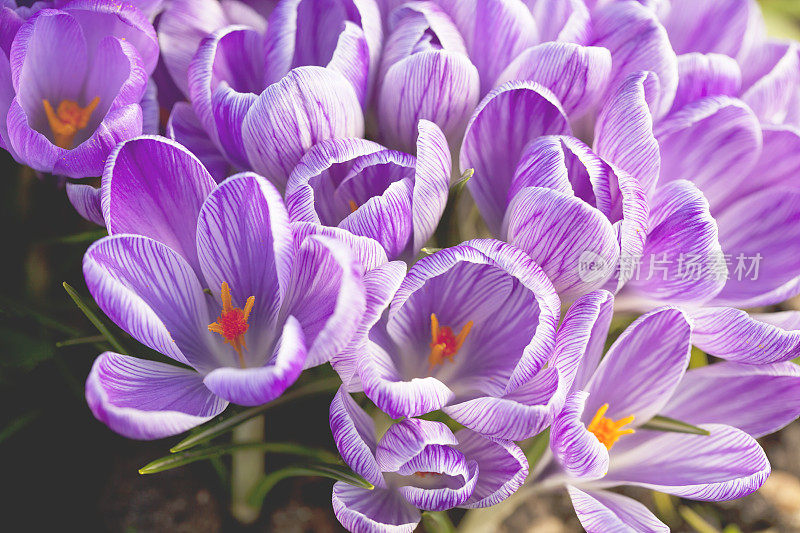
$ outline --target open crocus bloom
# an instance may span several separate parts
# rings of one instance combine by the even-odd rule
[[[218,414],[229,402],[254,406],[274,399],[296,380],[303,368],[324,363],[348,344],[365,310],[363,268],[346,244],[328,237],[300,232],[301,241],[293,234],[281,197],[270,183],[255,174],[238,174],[218,186],[193,155],[166,139],[143,137],[123,143],[112,155],[103,183],[103,209],[110,235],[91,246],[84,257],[84,274],[90,291],[107,316],[142,343],[191,368],[187,369],[108,352],[98,357],[86,385],[87,400],[96,416],[115,430],[132,438],[156,438],[181,432]]]
[[[37,12],[18,29],[7,59],[4,54],[0,61],[11,61],[0,67],[0,84],[8,87],[0,98],[0,105],[7,106],[7,118],[1,128],[3,143],[17,160],[40,171],[80,178],[101,175],[105,158],[117,143],[140,134],[142,130],[142,111],[139,103],[145,90],[147,78],[154,68],[158,53],[154,30],[145,16],[133,7],[112,2],[81,1],[70,2],[62,10],[44,9]]]
[[[459,423],[484,435],[519,440],[529,437],[544,429],[561,406],[569,383],[561,367],[575,366],[571,362],[587,340],[602,307],[608,310],[608,298],[602,297],[576,302],[558,333],[555,328],[560,314],[558,297],[541,269],[521,250],[499,241],[475,240],[438,252],[419,261],[413,266],[395,294],[388,312],[343,359],[354,362],[344,370],[335,364],[345,384],[355,391],[359,385],[374,403],[393,418],[417,416],[441,409]]]
[[[503,501],[520,487],[528,473],[528,463],[521,449],[509,440],[486,438],[465,428],[455,433],[442,423],[411,418],[394,425],[378,441],[372,419],[361,409],[344,389],[340,389],[332,403],[330,411],[330,425],[338,448],[345,462],[374,486],[372,490],[354,487],[339,481],[333,487],[333,507],[338,519],[349,531],[360,533],[379,531],[413,531],[421,519],[420,510],[441,511],[457,507],[468,508],[488,507]]]
[[[601,361],[602,341],[586,352],[575,377],[572,393],[551,428],[550,443],[555,462],[543,468],[541,481],[566,483],[579,517],[588,532],[608,531],[620,526],[647,531],[668,531],[643,505],[603,489],[621,485],[637,485],[692,499],[718,501],[738,498],[756,491],[768,477],[771,466],[754,438],[775,431],[800,415],[800,373],[791,362],[760,367],[723,363],[685,372],[689,361],[691,327],[685,314],[676,308],[660,308],[641,317],[621,335]],[[693,424],[709,431],[709,435],[661,432],[642,428],[657,413]],[[756,414],[753,405],[773,406]]]
[[[287,189],[286,201],[292,221],[302,221],[340,227],[354,234],[372,238],[381,243],[390,258],[413,259],[435,230],[447,202],[451,167],[451,158],[445,137],[436,125],[427,121],[420,121],[417,143],[417,157],[385,148],[375,143],[361,139],[332,139],[315,145],[302,159],[290,177]]]

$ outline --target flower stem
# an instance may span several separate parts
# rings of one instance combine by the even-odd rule
[[[232,456],[231,481],[231,515],[243,524],[250,524],[256,521],[260,512],[260,507],[252,506],[248,501],[248,496],[253,488],[263,475],[265,467],[265,456],[263,451],[258,449],[250,450],[246,449],[235,452]],[[263,415],[254,418],[238,426],[233,430],[232,439],[234,443],[263,441],[265,424]]]

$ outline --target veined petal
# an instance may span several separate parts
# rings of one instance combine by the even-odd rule
[[[357,533],[411,533],[417,526],[421,518],[419,510],[409,503],[395,490],[378,488],[371,490],[355,487],[343,482],[336,482],[333,488],[333,510],[341,524],[350,531]]]
[[[628,497],[606,491],[597,490],[585,491],[569,484],[567,488],[574,507],[581,524],[588,533],[634,532],[647,533],[669,533],[669,527],[664,524],[648,509],[642,504]]]
[[[109,157],[103,176],[101,191],[101,203],[104,217],[110,234],[129,233],[143,235],[161,242],[180,254],[199,272],[196,242],[197,217],[204,200],[215,186],[215,182],[203,165],[192,153],[177,143],[164,138],[152,136],[143,136],[119,144]]]
[[[522,450],[511,441],[484,437],[472,431],[466,429],[458,431],[455,435],[458,440],[458,445],[454,446],[469,460],[473,460],[477,462],[479,473],[478,479],[470,498],[460,507],[473,508],[489,507],[506,499],[519,489],[528,475],[528,462]]]
[[[230,164],[199,121],[191,105],[186,102],[176,102],[172,108],[165,130],[168,137],[184,146],[197,157],[215,180],[216,182],[220,182],[228,176]]]
[[[377,443],[374,422],[369,416],[352,398],[342,386],[335,396],[330,407],[330,424],[333,437],[340,454],[346,463],[357,473],[377,487],[386,487],[384,478],[375,458]]]
[[[563,409],[556,417],[551,427],[550,438],[550,449],[561,467],[570,477],[581,480],[588,480],[599,479],[606,475],[609,465],[609,453],[605,445],[593,434],[587,430],[586,426],[582,421],[585,403],[589,394],[584,391],[577,391],[568,397]]]
[[[523,0],[530,10],[537,24],[539,32],[539,38],[541,42],[553,41],[570,42],[582,44],[588,41],[590,37],[590,12],[583,0]]]
[[[519,192],[512,201],[507,212],[507,241],[526,251],[548,276],[562,299],[568,301],[601,287],[613,272],[613,268],[619,261],[620,251],[616,233],[610,222],[600,211],[573,195],[539,187],[528,187]],[[603,271],[587,271],[582,264],[588,257],[604,267]]]
[[[467,185],[487,225],[497,236],[500,232],[506,208],[508,192],[519,161],[527,144],[542,135],[570,135],[570,126],[563,110],[554,95],[547,89],[533,82],[519,81],[508,83],[494,90],[481,102],[472,117],[466,131],[460,154],[460,166],[463,171],[474,168],[474,174]],[[518,116],[530,117],[520,123]]]
[[[383,472],[397,472],[408,462],[430,445],[443,445],[452,446],[458,444],[458,440],[449,428],[442,423],[413,418],[408,418],[390,427],[379,441],[376,450],[376,458]]]
[[[738,63],[731,57],[715,53],[704,54],[693,52],[678,56],[678,63],[679,81],[676,95],[671,112],[675,112],[690,104],[709,96],[729,96],[734,97],[739,94],[742,86],[742,74]]]
[[[790,362],[765,365],[747,365],[725,362],[689,370],[686,374],[669,402],[662,411],[663,415],[693,424],[717,423],[733,426],[757,438],[779,430],[800,416],[800,366]]]
[[[291,71],[278,82],[270,86],[261,94],[245,116],[242,128],[245,150],[253,169],[273,182],[279,189],[283,189],[290,174],[303,155],[311,146],[325,139],[339,137],[361,137],[364,127],[362,111],[354,89],[346,79],[338,72],[320,67],[300,67]]]
[[[724,501],[739,498],[755,492],[766,481],[771,469],[765,453],[753,437],[742,431],[726,425],[704,424],[700,428],[707,430],[711,435],[699,435],[638,430],[636,434],[627,436],[617,444],[611,454],[611,462],[608,474],[603,481],[610,484],[633,484],[691,499],[711,501]]]
[[[734,308],[714,307],[705,307],[691,312],[693,322],[692,343],[713,356],[741,363],[758,365],[789,361],[800,356],[800,313],[794,312],[759,314],[751,314]]]
[[[742,97],[743,101],[749,105],[762,123],[773,124],[780,124],[785,122],[790,111],[792,102],[798,98],[798,85],[800,85],[800,50],[795,43],[786,44],[786,51],[771,71],[748,88]]]
[[[70,202],[79,214],[84,218],[101,226],[105,226],[105,222],[102,213],[100,195],[100,189],[88,184],[72,182],[67,182],[66,187],[67,196]]]
[[[181,433],[207,421],[224,411],[228,402],[216,396],[203,385],[202,376],[196,372],[157,362],[135,358],[106,351],[96,359],[86,383],[86,399],[94,415],[116,432],[133,439],[156,439]]]
[[[566,114],[573,120],[580,117],[589,110],[594,109],[606,92],[612,67],[610,54],[607,49],[599,47],[585,47],[577,44],[558,42],[545,42],[521,52],[500,75],[497,81],[498,86],[510,81],[527,80],[537,83],[551,91],[557,98]]]
[[[449,192],[450,176],[452,165],[451,155],[445,135],[437,125],[426,120],[421,120],[418,124],[418,135],[416,145],[416,152],[417,156],[415,169],[412,205],[413,229],[413,237],[412,254],[415,256],[433,234],[445,209]]]
[[[586,388],[589,395],[584,413],[590,419],[604,403],[609,405],[606,417],[616,420],[634,415],[633,426],[641,425],[657,414],[670,398],[683,376],[688,364],[691,349],[690,340],[691,327],[687,317],[680,309],[665,307],[646,314],[639,318],[620,335],[604,357]],[[629,436],[619,442],[627,440]]]
[[[418,134],[418,122],[423,119],[436,123],[452,143],[456,143],[461,136],[472,112],[478,101],[478,71],[465,55],[445,50],[432,50],[414,54],[399,61],[390,67],[382,81],[378,94],[377,113],[382,137],[388,146],[408,152],[413,152]]]
[[[289,316],[286,320],[281,334],[277,341],[274,352],[264,366],[239,368],[232,366],[224,366],[213,370],[204,377],[203,383],[217,395],[239,405],[252,406],[266,404],[279,396],[296,381],[303,369],[307,353],[305,338],[300,324],[293,316]]]

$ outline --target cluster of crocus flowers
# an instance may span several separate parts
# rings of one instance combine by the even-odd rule
[[[100,185],[69,181],[68,197],[83,216],[105,227],[110,235],[91,245],[83,258],[86,283],[101,309],[128,334],[181,366],[109,352],[98,357],[86,383],[86,397],[95,416],[123,435],[144,440],[175,435],[219,415],[229,404],[260,405],[277,398],[311,366],[330,364],[343,382],[330,407],[330,428],[343,461],[374,488],[335,484],[331,498],[336,516],[351,532],[412,531],[426,512],[493,507],[518,491],[565,489],[586,531],[664,531],[668,528],[642,504],[611,490],[630,484],[697,500],[724,501],[757,491],[771,472],[757,438],[781,429],[800,413],[800,312],[752,312],[800,295],[800,46],[767,38],[755,0],[415,0],[115,1],[38,2],[31,9],[6,3],[0,12],[0,146],[34,169],[74,179],[101,177]],[[529,439],[549,431],[549,452],[529,466],[524,449]],[[465,223],[461,176],[471,176],[466,186],[485,227]],[[722,360],[687,371],[692,346]],[[629,324],[604,351],[615,308]],[[665,433],[655,422],[666,417],[694,431]],[[394,422],[379,436],[371,415],[380,411]]]

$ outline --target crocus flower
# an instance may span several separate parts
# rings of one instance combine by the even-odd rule
[[[559,300],[545,274],[524,252],[508,244],[490,240],[475,240],[436,253],[420,260],[413,266],[395,294],[388,311],[361,342],[357,342],[340,358],[349,364],[333,363],[349,390],[362,390],[383,411],[393,418],[417,416],[440,409],[462,425],[487,436],[523,440],[543,430],[563,403],[568,383],[561,378],[561,366],[571,366],[575,351],[581,350],[594,324],[584,316],[597,316],[605,298],[577,301],[564,325],[557,333],[556,326],[560,312]]]
[[[586,352],[573,381],[573,391],[551,429],[550,442],[554,463],[540,466],[540,483],[566,484],[580,520],[589,533],[622,528],[651,531],[668,531],[642,504],[605,490],[619,485],[637,485],[691,499],[717,501],[735,499],[756,491],[771,472],[766,456],[754,438],[775,431],[800,415],[800,372],[790,363],[760,367],[723,363],[686,372],[690,351],[691,326],[686,313],[666,306],[640,317],[618,338],[601,361],[602,339]],[[663,432],[647,429],[646,423],[657,413],[706,429],[709,435]]]
[[[8,52],[0,57],[0,86],[4,87],[0,104],[8,112],[0,130],[3,145],[19,161],[37,170],[79,178],[100,175],[107,155],[117,143],[142,133],[142,112],[139,104],[145,89],[147,77],[154,67],[158,56],[158,49],[153,28],[145,16],[130,5],[101,1],[78,0],[58,9],[40,9],[18,29]]]
[[[95,415],[117,432],[133,438],[152,439],[181,432],[218,414],[230,402],[245,405],[259,405],[276,397],[294,382],[304,368],[324,363],[348,344],[365,310],[363,268],[346,245],[334,239],[302,233],[294,236],[281,196],[266,179],[250,173],[233,176],[218,186],[194,156],[175,143],[161,138],[143,137],[121,144],[111,156],[103,182],[102,207],[110,235],[91,246],[84,257],[84,273],[90,292],[106,315],[140,342],[190,368],[183,368],[109,352],[99,356],[86,383],[87,400]]]
[[[372,238],[381,243],[390,258],[413,259],[433,233],[444,210],[448,195],[451,166],[450,152],[443,134],[435,124],[420,120],[416,152],[418,157],[385,148],[375,143],[361,139],[333,139],[314,145],[302,159],[291,175],[287,186],[286,201],[292,220],[335,226],[348,230],[354,234]]]
[[[483,437],[465,428],[455,433],[442,423],[411,418],[392,425],[378,442],[373,421],[344,390],[340,389],[332,403],[330,411],[330,425],[338,448],[345,462],[374,486],[371,490],[351,486],[339,481],[333,487],[332,503],[337,518],[350,532],[361,533],[380,531],[413,531],[421,519],[420,510],[443,511],[457,507],[466,508],[489,507],[504,500],[519,488],[528,474],[528,464],[523,452],[512,441]]]

